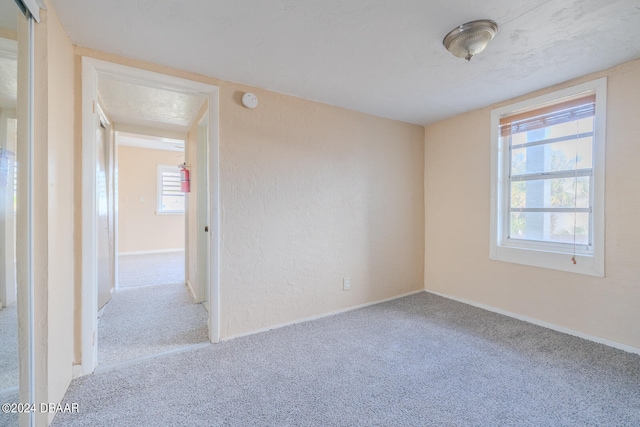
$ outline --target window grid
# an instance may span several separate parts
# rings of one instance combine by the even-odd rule
[[[180,169],[176,166],[158,165],[158,213],[184,213],[185,199],[184,194],[181,190],[181,182]]]
[[[538,109],[528,113],[520,120],[509,121],[509,116],[502,120],[506,123],[501,126],[501,136],[508,138],[509,175],[508,190],[506,194],[508,210],[505,233],[506,239],[558,243],[562,245],[579,246],[587,252],[592,245],[592,181],[593,171],[592,167],[578,169],[579,160],[578,148],[570,145],[573,141],[588,140],[593,154],[593,131],[579,132],[580,120],[592,118],[595,114],[595,98],[589,95],[582,103],[580,99],[571,101],[572,105],[568,108],[561,105],[557,111],[553,105],[544,108],[544,114],[537,115]],[[514,150],[524,151],[525,158],[531,151],[537,151],[533,162],[541,165],[541,171],[514,173]],[[555,181],[562,190],[560,198],[573,198],[573,206],[546,206],[546,198],[551,203],[555,193],[551,187]],[[578,189],[583,177],[588,177],[589,194],[588,199],[588,207],[578,207]],[[565,165],[558,170],[546,170],[546,164],[551,162],[553,155],[559,153],[565,158]],[[512,197],[515,192],[524,192],[525,206],[515,206]],[[542,207],[528,207],[531,193],[537,198],[542,198]],[[563,135],[549,137],[548,133],[557,125],[564,125]],[[513,134],[526,134],[526,142],[513,143]],[[551,146],[568,145],[565,149],[552,152]],[[561,184],[572,181],[574,194],[569,194],[572,188],[566,188]],[[572,147],[576,149],[574,156],[570,156]],[[513,184],[519,182],[525,184],[517,187]],[[586,224],[584,224],[584,215],[579,214],[586,214]],[[524,168],[528,168],[529,157]],[[573,214],[573,224],[571,224],[571,214]]]
[[[605,77],[493,109],[491,113],[491,172],[490,259],[500,261],[603,277],[605,273],[604,256],[605,151],[607,82]],[[530,234],[524,227],[532,217],[535,224]],[[549,239],[548,231],[552,231],[553,238]],[[564,156],[558,155],[557,151],[564,151]],[[552,229],[550,220],[556,221]],[[576,120],[580,125],[576,130]]]

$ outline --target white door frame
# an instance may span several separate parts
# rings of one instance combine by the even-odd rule
[[[220,294],[219,249],[220,245],[219,190],[219,88],[215,86],[82,56],[82,261],[82,323],[81,327],[82,375],[92,374],[97,365],[97,237],[95,139],[94,116],[98,90],[98,77],[102,75],[159,88],[164,88],[207,97],[209,104],[209,139],[210,218],[211,245],[210,262],[210,306],[208,324],[210,342],[214,343],[220,341]]]
[[[197,248],[199,260],[211,253],[211,232],[206,233],[206,238],[204,234],[204,227],[208,227],[210,219],[206,212],[211,210],[211,205],[206,198],[202,204],[199,195],[205,193],[209,185],[203,186],[198,185],[197,189],[198,197],[196,205],[196,240],[195,245]],[[208,170],[208,166],[210,159],[208,156],[200,157],[202,143],[207,144],[208,140],[202,141],[203,136],[200,131],[204,126],[209,131],[209,123],[208,116],[206,113],[198,122],[193,124],[196,128],[196,159],[197,182],[206,182],[209,175]],[[197,271],[198,282],[197,287],[198,300],[203,302],[208,311],[210,303],[206,286],[207,281],[211,274],[211,267],[198,262]],[[206,152],[208,155],[209,151],[207,148]],[[202,124],[206,122],[206,125]]]

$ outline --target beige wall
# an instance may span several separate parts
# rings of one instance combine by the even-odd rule
[[[222,237],[221,254],[222,338],[307,317],[396,296],[423,288],[424,208],[423,178],[424,128],[257,89],[227,84],[221,89],[220,138],[220,169]],[[244,108],[239,102],[242,92],[254,91],[261,102],[255,110]],[[352,290],[342,291],[344,277],[352,278]]]
[[[184,162],[184,153],[164,150],[159,150],[119,145],[118,150],[118,196],[119,200],[118,225],[119,253],[152,251],[176,249],[184,249],[185,235],[185,219],[184,214],[157,214],[157,165],[177,165]]]
[[[223,338],[423,289],[424,237],[424,128],[262,90],[225,82],[217,79],[78,47],[76,54],[220,86],[221,296],[221,334]],[[241,94],[249,90],[255,92],[261,101],[259,107],[252,111],[241,106]],[[342,278],[352,277],[352,291],[342,292]]]
[[[425,186],[426,216],[425,285],[426,289],[473,301],[584,333],[640,348],[640,261],[640,228],[637,213],[640,208],[640,191],[636,190],[639,181],[640,140],[640,61],[634,61],[566,84],[540,91],[517,100],[525,99],[581,82],[604,76],[608,77],[606,152],[606,278],[599,278],[489,260],[490,164],[490,110],[511,101],[458,116],[427,127],[425,133]]]

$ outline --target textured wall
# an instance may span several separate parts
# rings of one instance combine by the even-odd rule
[[[150,149],[126,146],[118,146],[118,191],[119,203],[118,222],[119,244],[118,253],[178,249],[184,249],[185,239],[185,214],[157,214],[157,164],[176,166],[184,162],[184,153],[172,151]]]
[[[380,300],[423,288],[424,208],[423,177],[424,131],[422,127],[384,119],[266,91],[225,84],[221,90],[220,163],[222,236],[221,257],[222,338],[356,305]],[[255,91],[260,105],[253,111],[240,106],[240,96],[247,90]],[[352,277],[352,291],[342,291],[343,277]]]
[[[606,278],[600,278],[489,260],[490,164],[490,107],[478,110],[443,121],[425,128],[425,169],[426,229],[425,288],[484,304],[589,334],[640,348],[640,312],[638,303],[640,299],[640,245],[640,228],[637,213],[640,209],[640,193],[636,188],[639,181],[640,137],[640,61],[634,61],[566,84],[527,95],[523,99],[603,76],[608,76],[607,128],[606,137]]]
[[[84,48],[77,47],[76,58],[81,55],[219,86],[220,104],[221,269],[221,336],[226,337],[423,289],[424,237],[424,128],[226,82],[200,75]],[[258,108],[250,111],[241,106],[241,94],[249,89],[261,98]],[[353,279],[353,290],[342,292],[342,279],[346,275]]]

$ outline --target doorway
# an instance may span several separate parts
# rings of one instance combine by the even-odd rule
[[[99,264],[100,216],[97,157],[99,149],[96,143],[100,138],[95,128],[95,111],[98,104],[104,105],[112,125],[114,135],[139,135],[168,141],[180,139],[178,134],[182,133],[183,140],[188,142],[189,130],[193,129],[193,134],[205,132],[201,139],[206,141],[207,156],[205,165],[184,162],[187,170],[194,170],[201,185],[184,197],[184,258],[185,282],[189,284],[189,265],[195,260],[198,272],[207,271],[206,275],[198,274],[198,287],[191,282],[192,302],[207,302],[208,312],[205,317],[208,339],[212,343],[219,341],[218,242],[218,87],[89,58],[82,57],[83,105],[82,246],[83,250],[82,269],[82,375],[94,372],[98,362],[98,300],[100,296]],[[172,212],[161,212],[163,203],[170,211],[181,198],[175,191],[177,163],[163,165],[161,161],[156,166],[159,185],[157,217]],[[144,117],[134,123],[129,119],[136,116],[135,106],[128,101],[123,109],[109,111],[109,100],[105,98],[103,88],[110,86],[117,87],[132,100],[138,94],[138,100],[156,101],[147,105]],[[117,232],[122,225],[118,214],[121,210],[119,204],[124,202],[116,186],[113,207],[115,213],[114,230],[114,248],[122,247],[123,234]],[[176,105],[195,105],[180,123],[180,114],[166,114],[162,109],[163,102],[171,108]],[[120,274],[116,253],[111,250],[113,263],[111,284],[117,295],[121,288],[118,278]],[[196,217],[189,210],[194,201],[198,207],[205,203],[210,209],[203,215],[197,215],[197,222],[189,219]],[[150,201],[137,195],[134,201],[140,205]],[[111,179],[117,182],[119,173],[117,164]],[[180,102],[167,100],[167,94],[180,98]],[[198,245],[190,245],[188,240],[196,237]],[[114,143],[116,154],[120,147]],[[200,228],[202,222],[206,223],[206,227]],[[147,327],[153,331],[154,324]]]
[[[110,207],[110,201],[113,197],[112,175],[110,166],[112,162],[112,156],[110,156],[110,149],[108,128],[111,125],[100,108],[97,116],[96,140],[96,188],[97,240],[98,310],[102,309],[111,298],[114,291],[114,276],[113,272],[114,260],[113,254],[114,250],[114,228],[111,220],[113,213]]]

